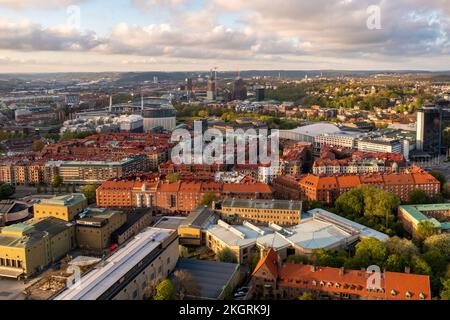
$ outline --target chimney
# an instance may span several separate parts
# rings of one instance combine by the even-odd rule
[[[112,112],[113,98],[111,94],[110,97],[109,111]]]
[[[344,276],[345,272],[345,267],[341,267],[340,270],[339,276],[340,274],[340,276]]]
[[[411,272],[411,268],[408,266],[405,267],[405,272],[406,274],[410,274]]]
[[[144,110],[144,99],[142,91],[141,94],[141,109]]]
[[[316,272],[316,266],[315,265],[311,265],[311,272],[314,272],[312,273]]]

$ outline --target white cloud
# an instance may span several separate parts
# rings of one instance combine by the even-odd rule
[[[3,6],[15,9],[43,8],[59,8],[66,7],[70,5],[78,4],[83,2],[87,0],[0,0],[0,7]]]

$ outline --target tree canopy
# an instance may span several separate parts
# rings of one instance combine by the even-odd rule
[[[237,259],[236,255],[232,250],[228,248],[225,248],[223,249],[217,253],[217,260],[221,262],[232,263],[237,263]]]
[[[171,280],[167,279],[166,279],[159,283],[156,287],[156,293],[154,297],[154,300],[173,300],[174,298],[174,286]]]

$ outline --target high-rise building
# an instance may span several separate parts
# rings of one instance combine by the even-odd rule
[[[258,101],[264,101],[265,99],[265,88],[263,87],[258,87],[260,88],[256,88],[255,93],[257,102]]]
[[[211,101],[212,101],[216,100],[217,97],[216,92],[216,79],[212,70],[208,79],[207,88],[207,99]]]
[[[233,100],[246,100],[247,98],[247,89],[244,81],[241,77],[237,77],[233,84],[232,97]]]
[[[423,106],[417,113],[417,126],[416,149],[421,152],[427,153],[433,156],[436,156],[440,154],[447,153],[448,144],[443,137],[443,131],[447,128],[450,121],[450,109],[442,107],[440,104],[435,106]]]

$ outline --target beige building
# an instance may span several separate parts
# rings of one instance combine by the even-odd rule
[[[274,223],[281,226],[290,226],[298,224],[301,220],[302,208],[302,201],[274,200],[255,200],[233,199],[226,199],[221,202],[220,210],[221,218],[226,221],[239,222],[247,221],[252,223],[269,225],[267,224]]]
[[[40,219],[48,217],[52,217],[60,219],[66,221],[73,221],[77,215],[83,211],[87,206],[87,202],[86,197],[82,194],[74,194],[70,195],[66,195],[50,199],[42,200],[41,203],[34,205],[34,216],[36,219]]]
[[[150,284],[159,282],[168,277],[175,269],[179,256],[179,245],[177,232],[173,230],[154,228],[147,228],[136,237],[120,248],[97,267],[90,272],[84,275],[81,279],[80,286],[67,289],[54,297],[53,300],[142,300],[144,296],[146,289]]]
[[[126,224],[127,220],[127,213],[120,211],[113,211],[106,209],[91,208],[84,211],[82,215],[83,217],[76,220],[76,236],[78,247],[82,249],[95,250],[102,250],[111,245],[111,235],[122,226]]]
[[[2,228],[0,235],[0,276],[13,278],[24,277],[28,277],[41,270],[65,256],[69,251],[75,247],[75,229],[73,224],[69,224],[61,220],[50,217],[40,220],[34,220]]]

